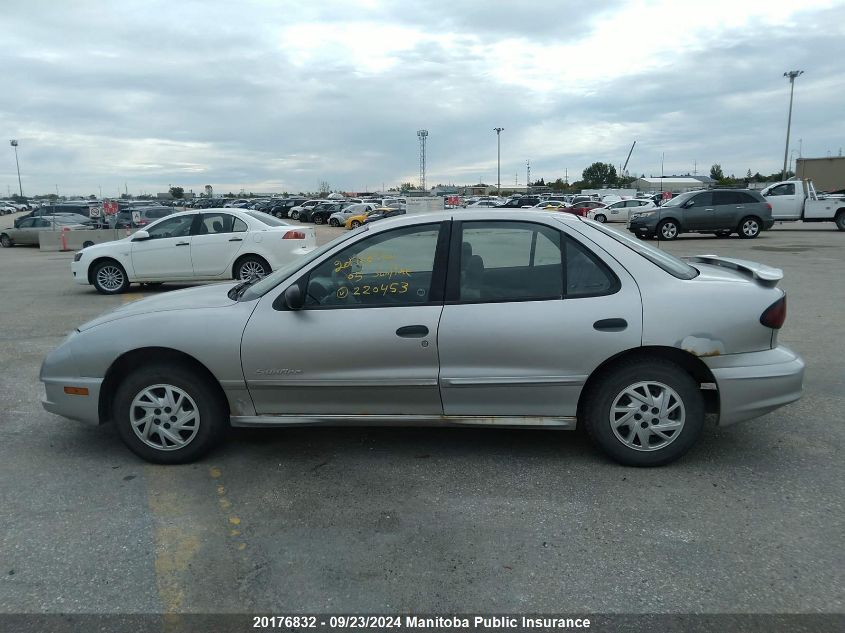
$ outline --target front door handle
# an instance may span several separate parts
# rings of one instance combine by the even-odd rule
[[[705,208],[705,211],[714,211],[714,208]]]
[[[427,336],[430,330],[424,325],[411,325],[401,327],[396,330],[396,334],[401,337],[410,338],[421,338]]]
[[[232,242],[239,242],[244,240],[241,238],[232,238],[227,241]]]
[[[598,331],[603,331],[616,332],[625,330],[628,324],[626,320],[621,318],[610,318],[597,321],[593,324],[594,329]]]
[[[191,243],[187,242],[181,242],[174,244],[177,246],[181,246],[188,245]]]

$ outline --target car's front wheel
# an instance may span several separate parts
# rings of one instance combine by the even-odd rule
[[[271,269],[268,263],[261,257],[250,255],[242,258],[235,264],[235,278],[239,280],[244,281],[256,276],[263,277],[270,273]]]
[[[357,220],[353,220],[350,225],[353,229],[357,228],[361,226],[361,223]]]
[[[752,239],[757,237],[761,230],[760,221],[754,217],[746,217],[740,222],[739,229],[739,236],[744,239]]]
[[[121,293],[127,290],[130,284],[125,270],[120,264],[113,260],[104,260],[95,265],[91,275],[92,284],[99,293],[108,295]]]
[[[697,382],[678,365],[661,359],[653,358],[625,362],[605,373],[590,389],[582,408],[583,421],[592,440],[617,462],[631,466],[658,466],[670,463],[685,454],[696,441],[703,427],[705,415],[703,399]]]
[[[597,214],[594,219],[598,222],[603,223],[605,223],[607,220],[606,216],[602,214]]]
[[[845,211],[839,211],[835,217],[835,221],[837,228],[841,231],[845,231]]]
[[[329,225],[333,227],[338,227],[339,225],[339,221],[335,218],[330,218],[329,221]]]
[[[322,215],[316,214],[312,217],[312,219],[314,224],[320,225],[324,223],[324,219]]]
[[[223,436],[227,427],[227,405],[224,398],[202,377],[186,368],[170,365],[154,365],[137,369],[122,382],[116,391],[113,406],[113,420],[119,435],[130,450],[147,461],[163,464],[178,464],[193,461],[207,453]]]
[[[676,239],[680,231],[677,223],[673,220],[664,220],[659,226],[657,232],[659,238],[665,240],[670,241]]]
[[[296,221],[299,220],[300,215],[299,212],[292,212],[289,214],[289,218]]]

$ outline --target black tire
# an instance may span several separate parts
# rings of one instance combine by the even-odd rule
[[[598,222],[603,223],[604,223],[608,220],[604,214],[597,214],[594,219]]]
[[[94,287],[100,294],[111,295],[123,293],[128,289],[130,284],[125,270],[116,260],[106,259],[96,263],[93,268],[91,274],[91,282]]]
[[[89,240],[86,240],[82,245],[82,249],[84,249],[94,245],[94,242]]]
[[[845,231],[845,210],[839,210],[835,218],[835,222],[837,227],[839,231]]]
[[[314,214],[316,215],[312,216],[312,220],[314,224],[319,225],[323,224],[325,220],[323,216],[319,214]]]
[[[337,227],[340,225],[338,220],[335,218],[330,218],[329,221],[329,225],[333,227]]]
[[[740,221],[737,231],[741,239],[754,239],[759,235],[762,227],[759,219],[753,216],[747,216]]]
[[[657,235],[660,240],[671,241],[677,238],[680,233],[680,228],[676,221],[669,219],[661,222],[658,226],[657,231]]]
[[[136,369],[121,382],[116,391],[113,402],[113,422],[121,439],[133,453],[150,462],[161,464],[180,464],[194,461],[207,453],[223,438],[228,427],[228,406],[222,394],[200,374],[186,367],[170,364],[166,365],[150,365]],[[179,408],[193,409],[194,403],[199,414],[198,425],[194,432],[187,428],[174,434],[189,441],[182,447],[166,449],[151,446],[143,441],[133,428],[131,415],[138,417],[144,409],[137,407],[132,411],[133,400],[145,390],[156,385],[165,385],[179,389],[189,396],[193,402]],[[157,409],[162,416],[150,422],[149,442],[169,444],[165,436],[158,434],[158,427],[168,425],[166,408]],[[162,393],[158,387],[153,393]],[[138,431],[146,431],[146,425]]]
[[[13,246],[13,242],[11,238],[6,234],[2,234],[0,237],[0,245],[4,248],[9,248]]]
[[[353,220],[350,225],[353,229],[357,228],[361,226],[361,223],[357,220]]]
[[[233,275],[234,279],[242,281],[249,279],[252,273],[256,273],[263,277],[272,272],[271,268],[267,262],[261,257],[254,255],[248,255],[239,259],[235,264],[233,268]]]
[[[292,212],[289,214],[289,218],[296,221],[299,220],[300,215],[299,212]]]
[[[664,465],[676,460],[688,451],[700,435],[705,419],[704,402],[697,382],[681,367],[671,362],[658,358],[625,361],[603,374],[590,388],[582,405],[582,420],[592,441],[614,460],[624,465],[645,467]],[[625,390],[644,382],[659,383],[675,392],[681,401],[684,418],[682,428],[673,432],[669,440],[657,439],[666,444],[661,448],[659,443],[648,450],[631,447],[618,437],[610,420],[615,401],[624,402],[627,397],[623,395]],[[631,417],[631,425],[623,424],[617,428],[620,435],[630,435],[642,445],[636,425],[644,429],[650,429],[654,408],[643,413],[637,409],[634,416],[642,416],[635,420]],[[630,403],[637,402],[629,398]]]

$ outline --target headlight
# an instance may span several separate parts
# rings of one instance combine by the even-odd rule
[[[80,261],[83,255],[84,254],[80,251],[75,254],[74,259],[73,261],[76,262]]]

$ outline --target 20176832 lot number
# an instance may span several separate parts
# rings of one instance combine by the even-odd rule
[[[314,629],[328,627],[332,629],[348,628],[369,629],[399,628],[403,626],[401,616],[334,616],[324,619],[319,619],[315,616],[252,616],[252,628]]]

